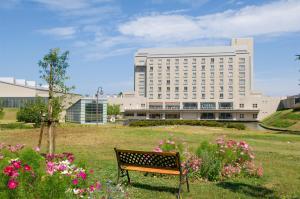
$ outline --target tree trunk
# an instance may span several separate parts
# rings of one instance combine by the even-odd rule
[[[51,63],[50,65],[49,83],[49,92],[48,109],[48,153],[50,154],[54,154],[54,145],[55,139],[53,129],[54,129],[53,122],[53,68]]]

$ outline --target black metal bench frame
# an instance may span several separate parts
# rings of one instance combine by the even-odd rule
[[[119,183],[120,176],[121,177],[127,176],[128,183],[130,184],[130,180],[129,171],[137,171],[149,173],[155,173],[171,175],[179,175],[179,180],[178,193],[177,198],[180,198],[181,186],[182,184],[186,183],[188,192],[190,191],[189,188],[188,173],[183,173],[180,160],[180,156],[178,152],[156,152],[142,151],[126,150],[122,150],[114,148],[118,164],[118,172],[117,183]]]

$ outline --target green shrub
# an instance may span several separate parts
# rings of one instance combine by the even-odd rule
[[[201,143],[201,145],[197,148],[196,153],[196,155],[201,158],[202,162],[199,172],[200,176],[211,181],[215,181],[220,179],[221,175],[222,166],[222,162],[217,153],[217,146],[211,144],[206,141],[205,141]]]
[[[129,126],[136,127],[141,127],[156,126],[175,125],[182,125],[199,126],[218,127],[236,128],[237,129],[242,130],[246,129],[245,125],[240,123],[227,123],[214,121],[198,120],[134,120],[136,121],[131,121],[129,122]]]
[[[20,122],[33,123],[37,126],[39,126],[41,122],[42,111],[44,113],[48,112],[47,111],[47,106],[45,102],[41,99],[39,98],[38,97],[34,103],[28,103],[17,112],[17,120]]]

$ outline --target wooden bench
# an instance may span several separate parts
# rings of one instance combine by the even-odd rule
[[[157,173],[162,174],[175,175],[179,176],[178,198],[180,197],[181,185],[185,183],[187,184],[187,189],[189,193],[189,188],[188,175],[183,173],[181,166],[179,153],[171,152],[152,152],[144,151],[122,150],[114,148],[118,164],[118,171],[117,184],[120,177],[127,176],[128,183],[130,183],[129,171],[137,171],[151,173]]]

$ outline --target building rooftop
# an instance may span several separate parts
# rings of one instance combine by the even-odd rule
[[[247,52],[247,46],[243,45],[239,46],[222,46],[202,47],[190,47],[170,48],[150,48],[140,49],[136,52],[135,56],[151,56],[160,55],[158,56],[167,55],[182,55],[201,54],[217,54],[221,53],[230,54],[239,51]]]
[[[48,86],[46,85],[37,85],[35,81],[28,80],[22,79],[17,79],[13,77],[0,77],[0,82],[13,85],[20,86],[28,88],[36,89],[41,90],[48,90]]]

